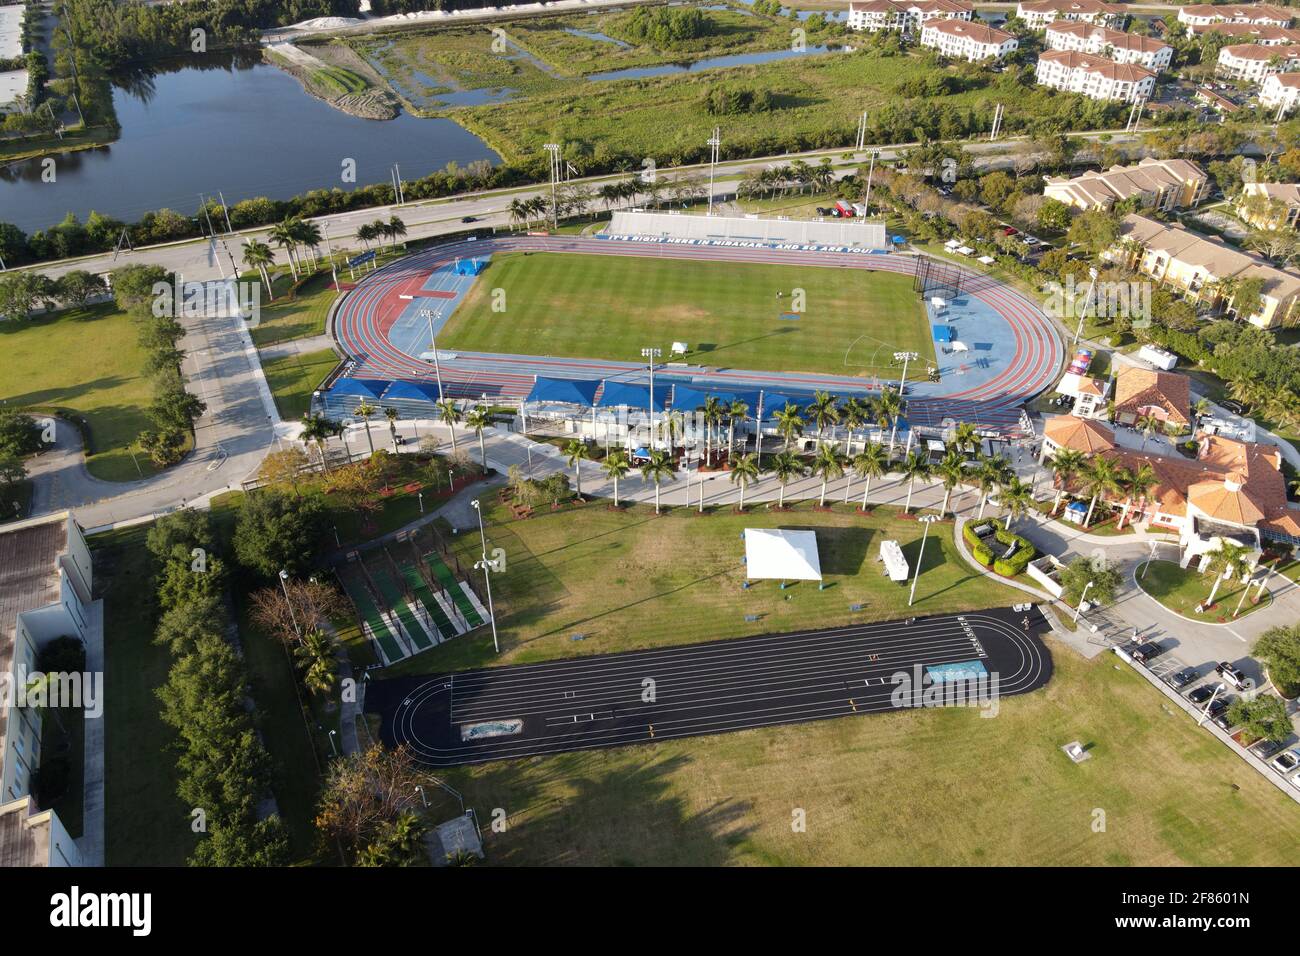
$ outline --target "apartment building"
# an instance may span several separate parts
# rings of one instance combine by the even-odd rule
[[[1178,224],[1165,224],[1141,215],[1131,214],[1122,219],[1119,242],[1104,255],[1108,260],[1132,269],[1170,287],[1193,301],[1211,307],[1223,305],[1232,309],[1231,298],[1225,298],[1224,283],[1233,279],[1258,279],[1262,282],[1261,305],[1258,311],[1242,318],[1261,328],[1274,328],[1297,312],[1297,303],[1300,298],[1300,278],[1271,266],[1258,257],[1230,247],[1219,238],[1199,235]]]
[[[70,636],[87,642],[98,625],[92,611],[90,554],[81,530],[69,513],[65,513],[0,526],[0,672],[8,687],[0,714],[0,866],[90,866],[102,861],[85,859],[54,811],[38,812],[33,795],[33,778],[41,765],[42,710],[15,690],[30,687],[33,675],[39,674],[38,660],[41,649],[56,638]]]
[[[1062,20],[1049,24],[1045,33],[1045,43],[1050,50],[1079,52],[1103,56],[1120,63],[1135,64],[1156,73],[1168,68],[1172,58],[1173,48],[1163,41],[1077,21]]]
[[[1300,30],[1294,28],[1246,23],[1216,22],[1207,24],[1187,27],[1192,36],[1201,36],[1208,33],[1218,33],[1238,42],[1251,42],[1263,45],[1274,45],[1300,43]]]
[[[1178,22],[1193,28],[1206,26],[1217,23],[1239,23],[1285,27],[1290,27],[1293,17],[1287,9],[1263,4],[1237,5],[1216,5],[1207,4],[1181,7],[1177,17]]]
[[[1051,23],[1062,20],[1083,22],[1101,26],[1117,27],[1123,25],[1128,16],[1123,5],[1107,3],[1102,0],[1032,0],[1018,3],[1015,15],[1031,29],[1037,30],[1044,29]]]
[[[1195,206],[1208,192],[1208,177],[1198,165],[1188,160],[1145,158],[1135,165],[1115,166],[1108,170],[1096,172],[1090,171],[1075,177],[1046,177],[1044,195],[1078,209],[1110,209],[1117,203],[1136,198],[1142,207],[1167,211]]]
[[[1255,182],[1244,184],[1236,203],[1238,216],[1251,225],[1269,229],[1300,227],[1300,185],[1292,183],[1268,183]],[[1268,78],[1266,85],[1275,80],[1288,80],[1286,88],[1290,97],[1288,110],[1300,94],[1300,74],[1282,74]]]
[[[1074,51],[1046,51],[1040,55],[1036,69],[1036,83],[1063,91],[1080,93],[1093,99],[1135,102],[1149,98],[1154,91],[1156,73],[1134,64],[1124,64],[1102,57]]]
[[[921,29],[920,45],[936,49],[946,57],[977,61],[1002,58],[1017,48],[1018,42],[1014,36],[1004,31],[989,27],[984,24],[955,20],[933,20]]]
[[[973,20],[973,5],[965,0],[918,0],[914,2],[896,2],[892,0],[869,0],[864,3],[850,3],[846,24],[851,30],[871,32],[898,30],[909,34],[917,34],[923,24],[938,19],[952,19],[968,21]]]
[[[1235,44],[1221,48],[1217,61],[1216,74],[1229,79],[1255,83],[1260,83],[1271,74],[1290,72],[1300,67],[1300,44],[1275,45]]]

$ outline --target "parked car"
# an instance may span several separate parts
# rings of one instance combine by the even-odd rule
[[[1205,684],[1195,688],[1186,695],[1190,702],[1198,706],[1204,705],[1214,694],[1220,685],[1210,684]]]
[[[1275,754],[1281,749],[1281,744],[1268,738],[1261,738],[1248,746],[1248,751],[1261,760],[1267,760]]]
[[[1148,663],[1164,653],[1165,648],[1158,643],[1154,642],[1147,642],[1139,646],[1130,652],[1130,656],[1136,661],[1144,663]]]
[[[1224,681],[1228,685],[1240,690],[1246,687],[1248,679],[1244,672],[1236,668],[1229,662],[1221,662],[1216,667],[1215,671]]]
[[[1176,689],[1181,688],[1189,684],[1199,676],[1197,672],[1194,668],[1186,668],[1168,676],[1167,680]]]
[[[1270,760],[1270,765],[1281,774],[1285,775],[1300,768],[1300,748],[1294,748],[1279,753]]]
[[[1300,788],[1300,771],[1295,772],[1288,779],[1292,786]]]
[[[1225,695],[1215,699],[1209,708],[1209,715],[1212,722],[1225,731],[1229,731],[1232,725],[1228,717],[1228,713],[1235,700],[1231,695]]]

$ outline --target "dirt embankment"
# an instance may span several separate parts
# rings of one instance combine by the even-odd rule
[[[270,62],[296,78],[309,94],[344,112],[366,119],[385,120],[396,118],[400,112],[399,102],[367,64],[343,43],[330,43],[313,46],[309,51],[289,43],[273,43],[264,48],[264,56]]]

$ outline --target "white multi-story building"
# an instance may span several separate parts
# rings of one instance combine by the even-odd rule
[[[1213,23],[1189,26],[1188,30],[1194,36],[1201,36],[1211,33],[1219,33],[1239,43],[1255,43],[1263,45],[1274,45],[1294,43],[1300,43],[1300,30],[1289,27],[1281,27],[1274,25],[1261,25],[1249,23],[1215,22]]]
[[[1036,83],[1067,92],[1080,93],[1096,100],[1110,100],[1132,102],[1148,99],[1154,90],[1156,74],[1135,64],[1124,64],[1095,55],[1073,51],[1046,51],[1040,55],[1036,69]]]
[[[1280,27],[1290,27],[1293,18],[1288,10],[1264,4],[1232,5],[1219,5],[1205,4],[1181,7],[1177,17],[1178,21],[1189,27],[1201,27],[1216,23],[1241,23],[1259,25],[1270,25]]]
[[[1174,48],[1159,40],[1078,21],[1055,21],[1046,28],[1045,39],[1047,47],[1052,50],[1074,51],[1104,56],[1121,63],[1134,63],[1156,73],[1168,68]]]
[[[1295,72],[1273,73],[1266,77],[1261,87],[1259,97],[1261,105],[1271,110],[1279,108],[1284,116],[1295,108],[1300,92],[1300,73]],[[1294,211],[1291,216],[1291,225],[1295,223]],[[1266,185],[1264,184],[1246,184],[1249,185]]]
[[[850,3],[846,24],[851,29],[857,31],[877,32],[883,30],[896,30],[911,34],[918,32],[924,24],[937,19],[952,19],[969,21],[973,19],[973,5],[965,0],[916,0],[912,2],[897,2],[893,0],[869,0],[864,3]]]
[[[1103,2],[1103,0],[1033,0],[1026,2],[1018,2],[1015,16],[1033,30],[1045,29],[1051,23],[1062,20],[1079,21],[1096,25],[1116,27],[1122,25],[1128,16],[1122,5]]]
[[[1230,79],[1261,83],[1268,75],[1293,71],[1300,65],[1300,45],[1295,44],[1264,46],[1257,44],[1234,44],[1220,49],[1216,69],[1219,75]]]
[[[922,27],[920,45],[937,49],[944,56],[975,61],[1000,58],[1017,49],[1018,41],[1012,34],[982,24],[958,20],[936,20]]]

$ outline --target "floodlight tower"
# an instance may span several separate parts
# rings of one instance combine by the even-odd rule
[[[715,127],[712,136],[707,142],[711,149],[708,204],[706,215],[711,216],[714,197],[714,182],[716,165],[719,159],[721,139],[720,134],[720,127]]]
[[[924,525],[923,537],[917,561],[917,565],[909,595],[908,607],[912,606],[917,582],[920,572],[923,560],[926,540],[929,526],[934,522],[940,519],[940,515],[930,514],[918,517],[917,520]]]
[[[908,365],[910,361],[919,359],[919,354],[916,352],[908,352],[900,351],[894,353],[893,357],[896,362],[900,361],[903,362],[903,371],[900,380],[900,386],[899,393],[901,397],[905,392],[905,383]]]
[[[550,153],[551,181],[551,198],[552,226],[553,230],[558,228],[557,185],[560,172],[560,145],[555,143],[544,144],[544,149]]]
[[[655,448],[654,386],[654,372],[656,361],[663,354],[660,348],[647,347],[640,350],[640,354],[647,359],[649,370],[649,390],[650,444],[651,451]]]

